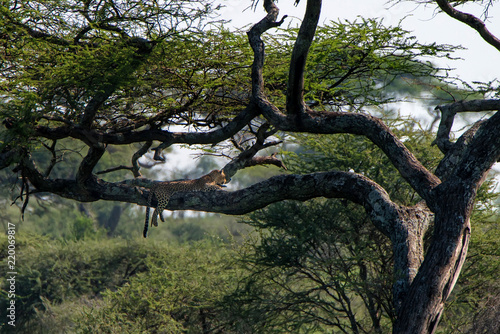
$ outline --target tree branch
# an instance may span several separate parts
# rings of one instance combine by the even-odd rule
[[[90,129],[93,122],[98,111],[100,107],[111,95],[116,89],[116,85],[107,84],[103,91],[97,93],[89,102],[85,108],[83,112],[81,117],[80,124],[83,128]]]
[[[10,11],[6,9],[2,11],[2,15],[8,18],[8,20],[13,26],[17,26],[21,28],[30,36],[37,39],[43,39],[53,44],[61,45],[63,46],[67,46],[71,44],[68,40],[58,37],[52,35],[32,28],[27,25],[17,21],[10,15]]]
[[[323,172],[303,175],[279,175],[251,186],[247,188],[232,192],[221,191],[205,192],[190,192],[188,196],[181,192],[174,194],[168,204],[168,210],[191,210],[222,213],[233,215],[245,214],[282,200],[294,200],[305,201],[316,197],[339,198],[345,198],[361,205],[365,208],[376,226],[389,237],[393,227],[391,223],[397,215],[398,206],[393,203],[384,189],[374,182],[360,174],[345,172]],[[48,191],[66,198],[75,199],[82,202],[102,200],[126,202],[146,206],[149,190],[138,189],[138,186],[149,186],[152,181],[144,179],[134,179],[129,182],[110,183],[99,179],[92,179],[86,184],[84,190],[75,180],[48,180],[35,170],[34,163],[30,162],[26,165],[26,175],[34,186],[41,192]]]
[[[140,169],[138,162],[138,159],[147,153],[148,149],[151,147],[152,143],[151,141],[148,141],[136,152],[133,154],[132,159],[132,166],[126,166],[122,165],[96,172],[96,175],[99,175],[108,173],[120,170],[127,170],[131,171],[136,178],[141,176]]]
[[[227,176],[232,177],[237,171],[237,170],[257,165],[272,164],[284,169],[287,169],[281,160],[277,159],[275,155],[264,157],[254,157],[261,150],[270,146],[278,144],[277,142],[265,143],[266,139],[276,133],[276,130],[268,131],[270,127],[269,123],[264,123],[259,129],[256,134],[256,140],[254,144],[247,149],[242,151],[239,155],[224,167],[224,170]]]
[[[108,133],[93,129],[85,129],[78,125],[72,126],[66,125],[55,128],[48,126],[36,126],[35,131],[36,135],[52,140],[65,138],[69,137],[81,140],[88,145],[93,145],[96,143],[120,145],[156,140],[164,143],[162,149],[176,143],[187,144],[210,144],[219,142],[231,137],[239,131],[258,115],[258,110],[254,105],[250,105],[224,126],[208,132],[171,132],[159,129],[151,129],[135,131],[131,131],[126,133]]]
[[[286,108],[288,113],[293,114],[304,112],[306,108],[304,100],[304,74],[306,63],[306,59],[313,39],[315,34],[321,11],[322,0],[308,0],[307,2],[306,11],[295,43],[290,62],[288,83]]]
[[[436,138],[434,142],[443,153],[447,153],[453,146],[453,144],[449,138],[453,124],[455,115],[461,112],[479,112],[496,110],[500,110],[500,100],[494,99],[488,99],[486,100],[479,100],[461,101],[446,105],[437,106],[435,109],[441,111],[442,115]]]
[[[315,197],[344,198],[362,205],[367,211],[373,222],[385,235],[390,236],[390,232],[394,228],[391,224],[396,216],[398,207],[392,202],[384,189],[371,180],[359,174],[334,171],[301,175],[278,175],[244,189],[233,192],[191,193],[189,197],[178,195],[174,195],[169,203],[169,210],[187,209],[192,210],[224,213],[234,215],[239,215],[251,212],[276,202],[284,200],[294,200],[305,201]]]
[[[500,158],[500,110],[487,120],[479,124],[478,129],[471,141],[467,146],[464,152],[461,160],[457,163],[457,167],[449,177],[455,181],[460,180],[465,184],[472,190],[471,196],[475,197],[475,193],[477,189],[482,183],[488,172],[495,162],[497,162]],[[467,200],[467,196],[464,196],[463,200]]]
[[[484,121],[479,121],[470,127],[466,132],[461,135],[455,143],[448,142],[450,146],[443,157],[435,171],[435,174],[443,181],[447,180],[450,176],[459,162],[463,159],[464,152],[469,144],[471,142],[480,126]]]
[[[93,173],[92,173],[94,168],[101,158],[105,152],[105,148],[101,145],[96,145],[89,147],[87,155],[83,159],[78,169],[76,176],[76,180],[79,185],[85,190],[87,182],[92,177]]]
[[[1,152],[0,153],[0,170],[1,170],[10,166],[16,162],[18,160],[22,150],[18,147],[13,148],[7,147]]]
[[[276,21],[279,13],[279,10],[272,0],[264,0],[264,7],[267,13],[266,17],[252,27],[247,34],[250,41],[250,44],[254,52],[254,60],[252,64],[252,72],[251,76],[252,80],[252,96],[255,98],[264,98],[264,86],[263,69],[265,56],[264,51],[265,48],[261,36],[264,32],[272,28],[280,26],[284,21],[287,16],[286,15],[278,22]]]
[[[485,23],[481,20],[474,16],[470,14],[462,12],[456,9],[446,0],[436,0],[436,2],[441,9],[442,10],[451,17],[457,20],[466,24],[471,27],[478,32],[485,41],[500,51],[500,39],[493,35],[486,27]]]
[[[131,166],[119,165],[121,166],[118,166],[99,171],[94,174],[99,175],[100,175],[121,170],[128,170],[134,173],[134,168]]]
[[[278,115],[280,119],[279,123],[271,123],[278,129],[284,131],[301,132],[325,134],[347,133],[365,136],[380,148],[387,156],[401,175],[419,194],[431,207],[433,198],[432,191],[441,181],[421,164],[416,158],[380,119],[367,115],[355,113],[327,112],[328,113],[308,112],[301,115],[301,121],[298,125],[292,116]]]
[[[274,153],[270,156],[262,156],[254,157],[246,162],[244,165],[244,168],[250,167],[258,165],[274,165],[279,168],[281,168],[285,170],[287,170],[287,168],[281,160],[276,157],[277,153]]]
[[[139,158],[146,154],[152,144],[152,141],[147,141],[137,152],[136,151],[132,157],[132,170],[134,177],[140,177],[141,175],[140,171],[140,167],[138,163]]]

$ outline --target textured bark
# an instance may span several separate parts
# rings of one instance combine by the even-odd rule
[[[481,112],[493,110],[500,110],[500,100],[471,100],[469,101],[462,101],[454,103],[448,105],[438,106],[434,109],[441,111],[441,119],[435,141],[434,142],[440,149],[443,153],[447,153],[454,145],[450,140],[450,135],[455,116],[461,112]]]
[[[223,213],[237,215],[251,212],[275,202],[290,199],[305,201],[314,197],[347,198],[362,205],[372,213],[372,218],[380,229],[387,234],[390,227],[386,224],[387,216],[394,217],[398,207],[390,200],[384,189],[374,182],[359,174],[344,172],[324,172],[302,175],[284,175],[276,176],[247,188],[232,192],[222,191],[207,192],[177,193],[173,195],[167,207],[170,210],[192,210]],[[87,181],[84,193],[75,180],[54,180],[46,179],[34,169],[29,169],[28,176],[38,191],[48,191],[64,197],[85,202],[104,200],[126,202],[146,206],[149,192],[145,188],[150,188],[154,182],[144,179],[135,179],[116,183],[112,183],[94,178]]]
[[[444,305],[458,278],[467,254],[470,234],[470,205],[468,213],[462,205],[457,205],[457,202],[462,202],[459,196],[448,195],[441,197],[443,201],[439,204],[440,212],[436,213],[434,238],[422,264],[406,295],[402,300],[402,304],[393,331],[395,333],[433,333],[437,328],[438,323],[444,309]]]
[[[394,284],[393,288],[394,304],[396,314],[404,311],[402,308],[403,303],[407,298],[408,291],[424,259],[424,236],[433,219],[433,215],[429,211],[425,204],[421,203],[411,208],[404,208],[399,211],[399,216],[394,227],[391,231],[390,238],[393,246],[394,262]]]

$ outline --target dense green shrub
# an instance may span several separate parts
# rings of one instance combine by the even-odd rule
[[[221,245],[208,242],[203,242],[169,249],[165,251],[156,253],[146,259],[147,271],[138,274],[116,291],[107,290],[102,301],[98,307],[86,307],[85,316],[78,321],[77,332],[88,333],[206,333],[224,327],[225,311],[220,304],[226,292],[234,289],[236,278],[236,271],[228,267],[232,252]]]
[[[224,271],[231,256],[231,251],[218,242],[206,241],[189,245],[168,245],[148,240],[131,242],[117,239],[89,240],[84,238],[78,241],[63,242],[33,235],[18,237],[16,247],[16,333],[60,333],[77,330],[90,333],[105,332],[134,332],[138,331],[153,332],[160,329],[164,332],[173,332],[191,329],[196,332],[207,326],[214,327],[218,325],[217,303],[233,281],[231,271]],[[1,324],[5,333],[10,327],[5,325],[6,318],[4,312],[9,302],[6,281],[2,279],[0,294]],[[7,272],[6,253],[1,253],[0,277],[5,277]],[[0,249],[6,250],[7,238],[4,234],[0,238]]]

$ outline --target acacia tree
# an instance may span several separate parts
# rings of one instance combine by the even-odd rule
[[[436,54],[436,46],[409,45],[408,40],[398,46],[381,45],[372,50],[363,39],[353,38],[338,44],[311,69],[305,66],[315,36],[325,38],[317,28],[322,0],[308,0],[303,21],[291,43],[278,43],[265,33],[282,25],[286,17],[278,19],[279,9],[272,0],[262,1],[267,15],[247,32],[247,41],[222,29],[213,30],[213,4],[209,1],[68,1],[8,1],[1,4],[2,100],[1,112],[5,129],[2,133],[1,169],[9,167],[19,175],[20,195],[26,207],[30,195],[49,193],[84,202],[107,200],[146,205],[151,180],[140,178],[139,158],[152,149],[156,160],[165,160],[161,152],[172,145],[211,145],[232,143],[238,153],[224,168],[230,177],[243,168],[259,164],[283,165],[277,157],[257,155],[262,149],[278,144],[277,133],[349,134],[363,136],[378,146],[421,199],[416,205],[406,206],[393,201],[383,187],[367,177],[353,172],[332,170],[301,175],[279,175],[239,191],[184,194],[173,195],[168,210],[196,210],[241,215],[286,199],[305,201],[316,197],[343,198],[363,206],[374,225],[392,242],[394,261],[393,301],[396,317],[393,332],[398,333],[428,333],[434,331],[466,257],[471,229],[470,217],[477,190],[500,155],[500,113],[496,112],[469,127],[455,142],[450,139],[454,117],[461,112],[500,110],[500,99],[487,99],[463,101],[436,106],[442,115],[435,142],[444,156],[435,171],[428,170],[381,119],[371,115],[365,106],[383,102],[359,87],[384,89],[386,85],[376,82],[366,63],[376,64],[377,55],[408,64],[408,75],[425,66],[414,59],[421,54]],[[64,156],[61,144],[69,138],[83,144],[82,156],[70,177],[62,179],[50,175]],[[129,165],[98,171],[99,161],[112,145],[140,144]],[[443,11],[476,29],[487,42],[500,50],[500,41],[489,32],[478,18],[458,11],[445,0],[435,0]],[[105,175],[117,169],[129,169],[136,178],[117,182],[107,181]],[[36,164],[37,150],[46,150],[53,158],[45,165]],[[425,250],[423,237],[432,223],[434,228],[430,246]],[[395,76],[388,62],[375,68],[388,74],[388,81]],[[266,44],[278,50],[265,59],[264,48]],[[287,71],[280,70],[289,51]],[[172,125],[185,126],[180,131]]]

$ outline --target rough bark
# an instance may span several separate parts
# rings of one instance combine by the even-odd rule
[[[457,280],[466,257],[470,234],[470,212],[465,212],[463,207],[455,204],[463,200],[457,192],[455,196],[450,194],[440,197],[439,211],[436,215],[433,241],[415,278],[407,291],[407,295],[402,300],[402,304],[393,331],[395,333],[434,333],[436,329],[443,311],[445,303]]]
[[[411,208],[403,208],[399,211],[399,215],[391,232],[390,238],[393,246],[394,262],[394,279],[393,294],[394,306],[396,314],[404,312],[403,307],[403,303],[407,298],[408,291],[424,259],[424,235],[432,222],[433,216],[423,202]]]

